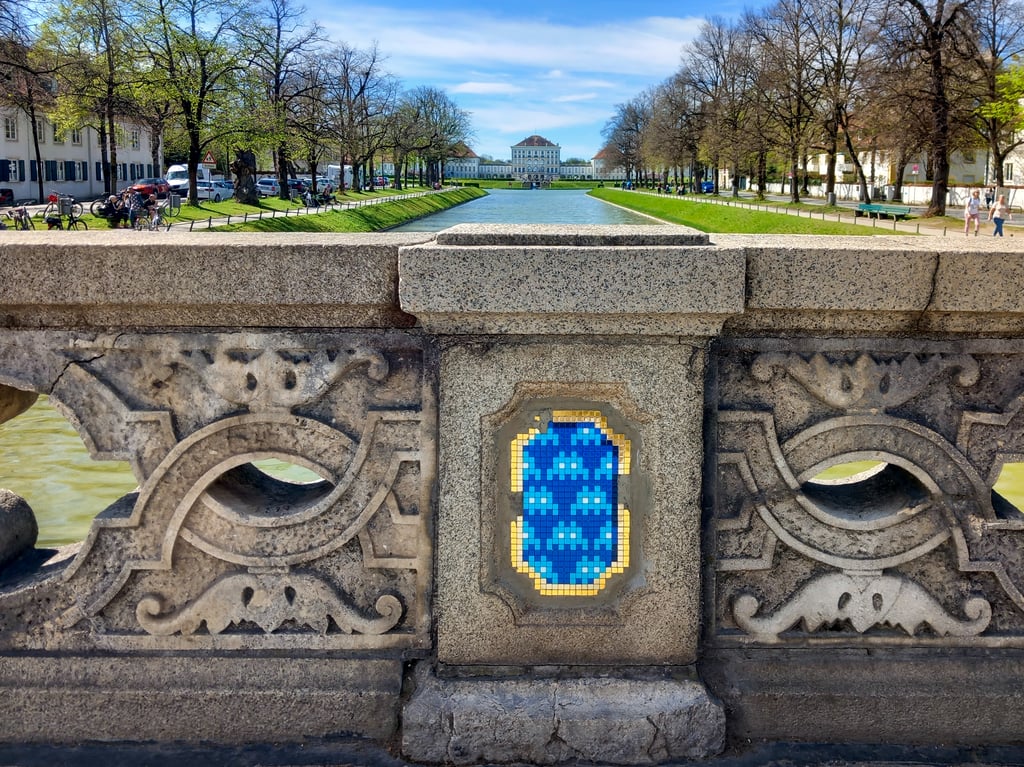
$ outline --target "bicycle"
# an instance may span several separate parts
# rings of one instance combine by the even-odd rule
[[[146,230],[153,231],[157,231],[165,227],[165,222],[163,218],[162,211],[166,209],[167,205],[162,205],[155,208],[144,208],[136,218],[133,227],[135,231],[141,231]],[[170,225],[166,225],[168,229]]]
[[[15,230],[29,230],[35,228],[33,219],[26,206],[18,206],[8,211],[6,215],[12,219]]]
[[[181,206],[181,196],[173,193],[168,193],[164,201],[161,202],[158,209],[161,217],[174,217],[180,214]]]
[[[59,213],[43,217],[48,229],[69,230],[88,230],[88,226],[78,215],[72,206],[71,212],[67,214],[67,223],[65,224],[63,220],[63,216]],[[81,206],[79,206],[79,212],[81,212]]]
[[[84,213],[84,209],[82,204],[76,201],[74,197],[70,195],[62,195],[56,192],[51,192],[47,198],[47,204],[40,215],[44,220],[55,215],[68,215],[62,212],[61,204],[69,205],[76,219]]]

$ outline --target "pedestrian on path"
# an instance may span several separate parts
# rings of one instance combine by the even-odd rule
[[[980,217],[981,203],[979,190],[975,189],[967,199],[964,212],[965,222],[965,235],[969,235],[970,226],[973,220],[975,237],[977,236],[980,224]]]
[[[993,221],[994,225],[994,229],[993,236],[1003,236],[1003,227],[1004,221],[1009,220],[1011,216],[1010,212],[1005,200],[1005,195],[999,195],[989,212],[989,220]]]

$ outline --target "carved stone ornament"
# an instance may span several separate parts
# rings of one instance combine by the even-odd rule
[[[1019,394],[1004,402],[1002,415],[956,405],[974,398],[979,403],[1019,377],[1004,358],[938,352],[845,355],[818,353],[809,356],[778,351],[734,353],[720,357],[714,536],[715,619],[719,638],[769,643],[857,635],[869,643],[897,641],[893,628],[919,641],[982,642],[999,606],[1012,605],[1013,613],[999,615],[1000,626],[1016,625],[1024,638],[1024,574],[1018,564],[1024,551],[1024,515],[992,491],[1002,464],[1024,454]],[[830,467],[855,462],[870,466],[861,474],[841,480],[820,480],[819,475]],[[782,370],[799,388],[771,373]],[[900,417],[879,413],[899,406]],[[1012,361],[1024,369],[1024,357]]]
[[[853,575],[842,573],[829,573],[815,578],[803,586],[782,608],[769,615],[755,617],[759,606],[758,599],[748,594],[738,596],[734,602],[733,613],[737,623],[742,629],[761,641],[776,642],[779,634],[802,622],[804,631],[813,632],[826,625],[846,622],[861,635],[873,627],[885,625],[902,628],[909,636],[915,635],[922,624],[927,624],[938,636],[974,636],[985,630],[991,618],[991,605],[981,597],[969,599],[964,607],[969,620],[960,621],[949,615],[937,601],[922,587],[906,578],[884,575]]]
[[[95,645],[114,648],[177,647],[187,634],[189,647],[415,648],[429,646],[429,616],[423,595],[429,593],[431,552],[426,513],[431,504],[435,407],[423,367],[424,342],[398,334],[266,334],[146,335],[84,340],[37,332],[33,346],[60,374],[33,384],[71,416],[95,458],[129,460],[140,484],[137,490],[97,517],[77,556],[62,574],[61,594],[73,596],[57,620],[61,631],[86,627]],[[264,467],[275,465],[306,470],[299,480]]]
[[[967,355],[928,355],[923,361],[914,354],[909,354],[901,359],[877,360],[866,354],[861,354],[851,363],[844,360],[833,361],[818,352],[806,360],[799,354],[769,353],[758,356],[751,368],[751,374],[760,381],[770,381],[773,368],[778,368],[802,384],[809,393],[830,406],[852,412],[879,412],[897,406],[915,396],[938,375],[945,370],[954,369],[959,371],[958,382],[961,386],[970,386],[977,381],[979,373],[976,361]]]
[[[382,634],[395,626],[402,614],[401,602],[392,595],[382,595],[374,605],[379,617],[366,618],[347,605],[331,587],[319,578],[286,572],[281,574],[234,573],[223,576],[195,601],[174,612],[163,613],[163,601],[159,595],[146,596],[137,606],[136,614],[140,623],[149,633],[157,635],[194,634],[203,623],[211,634],[220,634],[229,626],[252,622],[268,633],[274,632],[288,621],[310,628],[322,635],[327,633],[330,619],[345,633]]]

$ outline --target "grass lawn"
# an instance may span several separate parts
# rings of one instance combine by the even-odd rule
[[[274,211],[280,213],[302,209],[303,205],[273,197],[261,198],[258,205],[246,205],[231,199],[216,203],[202,199],[195,207],[182,202],[180,214],[168,220],[172,225],[196,221],[206,222],[210,219],[219,219],[229,217],[257,216],[262,212],[267,215]],[[414,187],[409,189],[397,190],[376,190],[372,192],[350,192],[335,195],[339,202],[354,202],[372,200],[378,198],[410,194],[426,191],[424,187]],[[102,229],[110,227],[106,219],[95,217],[87,212],[82,218],[90,228]]]
[[[624,207],[654,216],[667,222],[688,226],[708,233],[797,234],[841,235],[868,236],[881,233],[892,234],[890,229],[876,231],[870,228],[810,217],[806,218],[752,210],[744,207],[715,204],[685,197],[659,196],[599,187],[588,194]],[[821,208],[816,206],[815,211],[821,213]]]

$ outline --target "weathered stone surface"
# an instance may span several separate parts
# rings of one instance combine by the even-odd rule
[[[701,417],[705,353],[698,343],[645,344],[573,342],[504,345],[482,340],[451,345],[441,354],[441,385],[446,401],[441,413],[436,597],[438,658],[452,664],[566,663],[571,664],[687,664],[695,660],[698,628]],[[570,599],[536,595],[526,578],[513,572],[508,545],[508,520],[497,497],[509,491],[508,434],[501,429],[517,414],[535,407],[594,409],[617,416],[634,437],[636,455],[631,483],[631,563],[626,572],[609,580],[608,590],[595,597]]]
[[[628,248],[640,246],[684,246],[709,244],[709,235],[698,230],[678,225],[589,225],[463,224],[454,226],[437,233],[435,240],[439,245],[454,246],[484,245],[491,246],[522,246],[617,247]]]
[[[713,243],[720,248],[743,250],[746,262],[746,299],[743,311],[727,321],[727,334],[774,334],[798,331],[823,335],[934,333],[1019,335],[1024,317],[1024,286],[1020,266],[1024,248],[1024,238],[1005,239],[980,249],[963,238],[936,241],[932,238],[889,237],[885,236],[848,238],[765,235],[714,235]]]
[[[603,677],[571,679],[441,679],[422,672],[417,675],[418,687],[403,710],[402,751],[411,760],[467,765],[484,763],[523,762],[542,764],[582,761],[606,764],[656,764],[664,761],[701,759],[718,753],[724,745],[725,715],[720,705],[710,699],[702,684],[690,681],[663,680],[653,681]]]
[[[0,487],[0,569],[7,564],[35,545],[38,534],[38,526],[32,509],[23,498],[8,490]]]
[[[402,672],[401,661],[338,658],[227,656],[203,657],[193,653],[185,656],[171,654],[125,657],[94,657],[74,655],[0,656],[0,691],[6,704],[1,740],[8,742],[64,743],[123,740],[132,741],[241,743],[264,742],[296,742],[308,738],[350,734],[386,741],[397,733]]]
[[[403,310],[416,316],[423,328],[442,333],[561,333],[634,335],[709,335],[717,332],[726,318],[742,310],[744,261],[742,250],[703,246],[704,236],[676,227],[636,227],[643,232],[619,233],[619,227],[584,227],[555,233],[552,227],[506,227],[477,233],[475,228],[454,228],[434,243],[400,249],[400,296]],[[601,228],[609,231],[610,243],[601,236]]]
[[[350,235],[245,233],[223,237],[199,233],[150,233],[144,241],[119,231],[88,231],[71,240],[41,233],[9,232],[0,249],[6,277],[0,284],[0,327],[386,327],[411,325],[413,320],[397,307],[398,247],[430,239],[430,234],[354,234]]]
[[[46,607],[34,617],[18,611],[32,630],[0,632],[2,645],[25,648],[196,649],[422,650],[429,645],[431,546],[428,530],[433,484],[434,394],[423,360],[430,352],[421,339],[401,334],[179,334],[172,340],[160,334],[127,334],[79,339],[48,331],[9,332],[0,346],[0,376],[8,369],[30,369],[77,426],[94,457],[129,460],[141,486],[97,518],[76,559],[48,597],[33,597]],[[303,467],[318,476],[309,483],[271,476],[256,464],[268,458]],[[0,609],[22,596],[0,594]],[[87,630],[65,631],[76,624]]]

